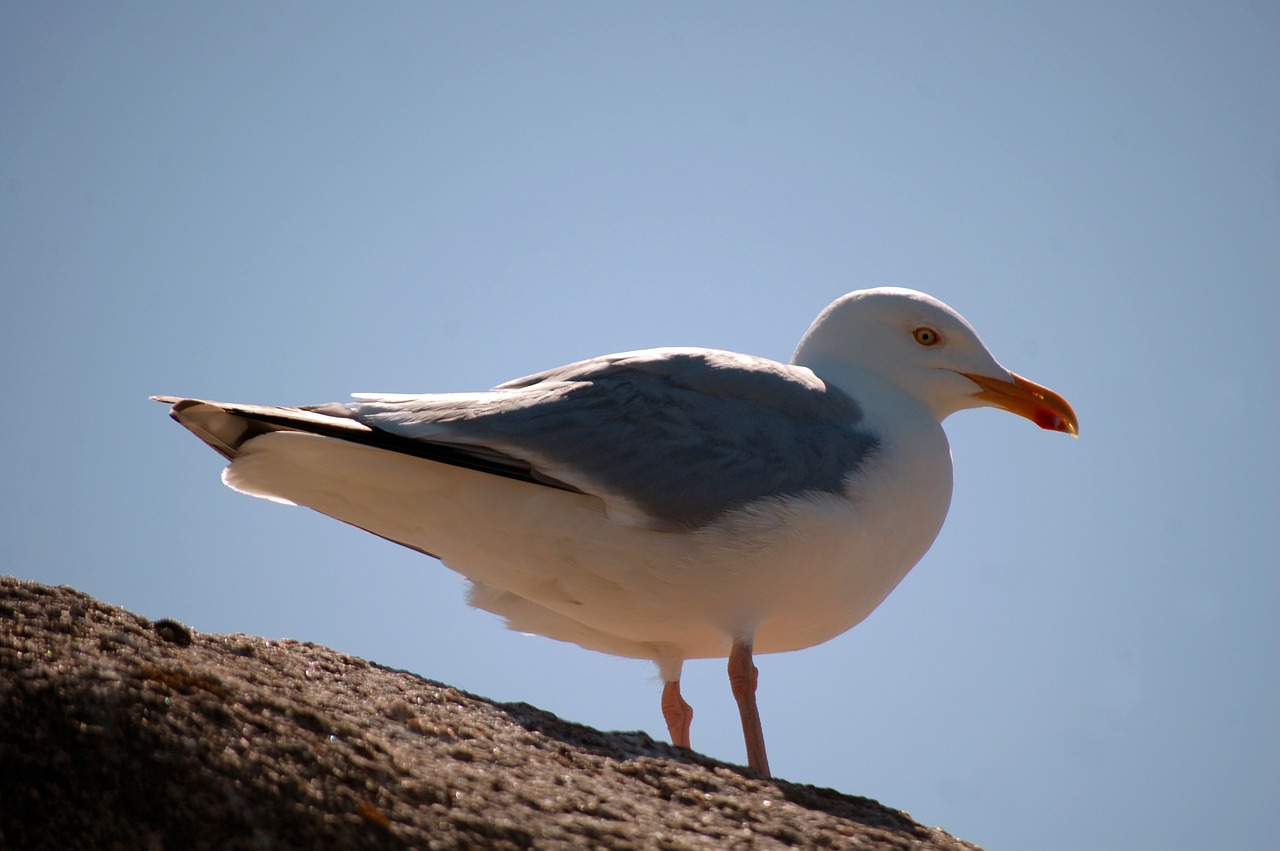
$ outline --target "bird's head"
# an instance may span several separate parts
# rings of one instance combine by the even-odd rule
[[[1078,435],[1078,420],[1070,405],[1059,395],[1006,369],[993,357],[969,323],[944,303],[923,293],[902,288],[879,288],[853,292],[835,301],[814,321],[797,348],[793,362],[839,381],[841,372],[869,371],[925,404],[940,420],[961,409],[986,406],[1001,408],[1029,419],[1043,428]]]

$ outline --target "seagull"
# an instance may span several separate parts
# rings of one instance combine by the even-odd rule
[[[469,604],[504,617],[508,627],[616,655],[654,661],[663,682],[661,709],[674,745],[689,748],[692,711],[679,690],[684,660],[727,657],[730,684],[741,718],[750,770],[771,776],[756,696],[758,673],[752,655],[800,650],[837,637],[866,618],[926,553],[942,526],[952,495],[953,462],[941,421],[958,410],[986,406],[1017,413],[1045,429],[1079,435],[1076,414],[1061,396],[1002,367],[961,315],[930,295],[900,287],[853,291],[827,306],[805,333],[789,363],[709,348],[659,348],[601,356],[520,378],[480,393],[354,394],[351,402],[298,407],[257,406],[160,395],[174,419],[231,462],[221,474],[226,486],[247,494],[304,506],[440,560],[470,581]]]

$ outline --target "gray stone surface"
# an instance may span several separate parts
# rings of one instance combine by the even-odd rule
[[[694,849],[747,848],[972,849],[977,848],[870,800],[780,780],[765,781],[742,769],[657,742],[642,733],[607,733],[567,722],[526,704],[497,703],[309,643],[194,632],[171,620],[153,622],[75,591],[1,577],[0,582],[0,847],[12,849],[617,848]]]

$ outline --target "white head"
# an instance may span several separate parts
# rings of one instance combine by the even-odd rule
[[[840,384],[840,375],[858,371],[871,372],[924,404],[940,420],[961,409],[984,406],[998,407],[1031,419],[1043,428],[1077,434],[1078,422],[1072,409],[1060,396],[1005,369],[991,354],[968,322],[944,303],[924,293],[902,288],[880,288],[851,292],[828,306],[809,328],[796,350],[792,361]]]

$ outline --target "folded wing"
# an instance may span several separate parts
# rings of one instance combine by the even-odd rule
[[[360,394],[351,406],[355,420],[375,430],[418,442],[487,450],[528,465],[533,475],[602,498],[616,521],[655,528],[697,528],[726,512],[761,499],[813,491],[842,492],[845,480],[877,447],[875,436],[859,426],[863,415],[852,397],[824,383],[806,369],[733,353],[696,349],[657,349],[596,358],[509,382],[486,393],[412,396]]]

